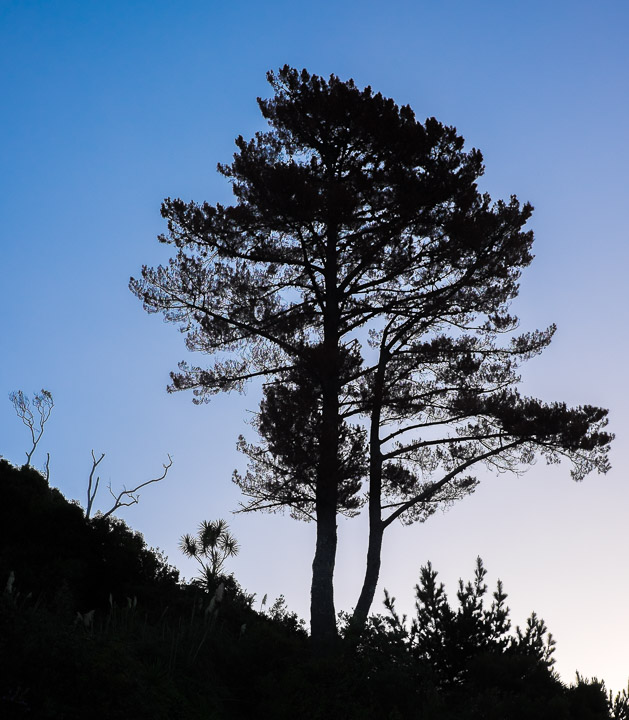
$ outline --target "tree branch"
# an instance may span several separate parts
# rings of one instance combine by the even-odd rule
[[[94,473],[97,467],[104,458],[105,454],[101,454],[100,458],[96,460],[93,448],[91,452],[93,462],[91,471],[89,475],[87,496],[86,519],[90,518],[93,502],[97,493],[100,480],[100,476],[96,476],[96,480],[93,487],[93,479]]]
[[[9,398],[13,405],[18,416],[29,430],[31,435],[32,447],[30,451],[25,453],[27,457],[26,467],[31,466],[31,459],[43,434],[45,424],[49,418],[54,406],[52,394],[48,391],[42,388],[41,393],[35,393],[31,408],[31,402],[27,396],[20,390],[9,394]],[[33,406],[38,411],[39,419],[36,423],[32,408]]]
[[[497,448],[477,457],[472,458],[459,466],[443,477],[440,481],[433,483],[416,496],[405,502],[382,523],[384,528],[388,526],[405,512],[419,503],[429,501],[435,493],[467,468],[477,463],[488,459],[493,456],[511,449],[525,442],[525,439],[519,439],[507,445]]]
[[[101,517],[106,518],[113,514],[118,508],[123,507],[130,506],[139,502],[139,496],[136,492],[150,484],[158,482],[164,479],[167,475],[169,470],[173,463],[171,456],[168,455],[169,462],[163,465],[164,471],[161,476],[149,480],[142,483],[130,490],[124,489],[116,496],[111,489],[111,485],[109,485],[109,491],[114,499],[114,504],[107,512],[102,513]],[[122,498],[129,498],[128,502]],[[98,462],[102,461],[103,454]]]
[[[505,437],[506,433],[501,432],[478,435],[446,437],[433,440],[420,441],[407,446],[403,446],[383,455],[382,460],[390,460],[400,456],[407,452],[411,452],[420,448],[436,445],[445,445],[453,443],[472,441],[477,441],[482,442],[486,440],[501,438]]]

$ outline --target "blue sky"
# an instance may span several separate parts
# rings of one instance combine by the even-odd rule
[[[0,0],[0,50],[1,270],[0,454],[21,463],[28,436],[8,401],[9,391],[51,389],[57,402],[34,464],[51,452],[51,482],[83,503],[92,450],[106,453],[100,476],[117,488],[154,477],[170,452],[175,462],[166,481],[143,492],[140,504],[121,514],[190,577],[194,571],[177,550],[178,539],[204,519],[227,518],[243,548],[230,567],[249,592],[286,596],[290,607],[307,617],[314,528],[280,516],[231,515],[240,498],[230,473],[246,464],[234,446],[258,400],[255,386],[244,396],[219,396],[208,406],[195,407],[188,395],[167,395],[168,372],[186,355],[181,334],[145,312],[126,286],[144,263],[154,266],[169,256],[154,238],[165,229],[158,210],[163,197],[229,202],[229,185],[215,172],[217,162],[229,162],[237,134],[247,136],[264,127],[254,98],[270,94],[264,74],[285,64],[356,80],[413,107],[419,118],[434,116],[457,129],[485,158],[484,188],[497,198],[514,194],[533,203],[536,259],[524,275],[515,308],[525,328],[560,326],[551,348],[525,370],[522,391],[543,399],[609,406],[615,441],[611,473],[574,484],[567,468],[536,464],[524,477],[487,477],[473,497],[419,526],[394,528],[386,541],[382,582],[408,612],[420,565],[431,560],[453,595],[457,578],[471,575],[476,555],[483,556],[491,583],[503,578],[515,622],[522,623],[533,609],[545,618],[558,643],[558,669],[569,682],[576,671],[605,678],[616,690],[626,685],[629,669],[628,471],[627,437],[627,220],[629,7],[623,0],[591,2],[342,1],[305,4],[279,2],[39,2]],[[367,529],[363,520],[341,521],[336,593],[338,609],[349,609],[358,597]]]

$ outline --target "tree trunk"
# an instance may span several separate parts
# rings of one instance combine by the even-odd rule
[[[340,316],[338,290],[337,228],[332,218],[328,224],[326,243],[325,274],[325,299],[322,352],[314,372],[318,376],[322,393],[322,418],[316,492],[316,511],[317,533],[316,548],[312,566],[311,605],[311,639],[316,652],[327,653],[335,646],[337,637],[333,582],[337,543],[337,527],[336,523],[339,469],[339,320]]]
[[[379,572],[381,565],[381,555],[384,527],[382,522],[378,516],[378,522],[370,522],[369,539],[365,577],[360,595],[352,617],[351,623],[354,629],[358,631],[362,630],[367,620],[373,601],[379,577]]]
[[[374,384],[374,392],[370,417],[370,458],[369,481],[369,537],[365,577],[359,598],[352,617],[351,624],[354,631],[360,632],[366,623],[373,600],[379,577],[383,536],[385,527],[381,515],[382,485],[382,455],[380,441],[380,426],[384,387],[385,370],[390,356],[385,346],[381,344],[379,363]]]
[[[337,636],[333,586],[333,581],[337,544],[337,526],[336,522],[339,466],[338,461],[338,427],[339,407],[336,378],[329,375],[322,383],[323,394],[319,465],[316,492],[316,510],[317,532],[316,549],[312,567],[311,606],[311,636],[314,646],[319,649],[330,648],[334,643]],[[323,364],[335,364],[336,353],[334,348],[328,353],[324,352]]]
[[[317,533],[316,548],[312,568],[311,603],[311,637],[313,645],[316,651],[323,652],[332,649],[337,639],[336,616],[334,602],[333,579],[337,542],[336,511],[335,506],[326,502],[317,509]]]
[[[328,326],[323,345],[320,370],[322,394],[322,425],[321,430],[315,504],[317,527],[316,547],[312,567],[311,606],[311,638],[316,652],[326,653],[332,649],[337,637],[333,582],[337,545],[337,527],[336,523],[339,467],[338,456],[339,401],[338,396],[338,352],[335,326],[331,331]]]

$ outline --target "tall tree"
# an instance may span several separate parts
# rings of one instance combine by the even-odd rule
[[[316,519],[317,535],[311,590],[311,633],[321,645],[336,637],[333,578],[337,539],[337,512],[356,513],[365,499],[359,493],[366,480],[371,525],[365,584],[356,608],[356,622],[367,616],[377,581],[383,532],[395,519],[422,520],[438,502],[450,502],[472,491],[476,481],[465,472],[480,462],[509,470],[531,462],[538,448],[552,462],[564,453],[575,462],[576,476],[607,468],[606,452],[611,437],[603,431],[606,411],[589,407],[572,410],[520,397],[515,390],[518,363],[540,352],[549,343],[555,328],[519,335],[500,345],[498,337],[517,328],[507,306],[517,293],[520,271],[531,262],[532,232],[523,229],[533,209],[513,198],[495,203],[475,185],[484,170],[479,150],[465,151],[457,131],[430,118],[421,124],[410,108],[332,76],[328,80],[286,67],[268,75],[275,96],[257,102],[270,128],[248,141],[238,136],[233,163],[218,170],[231,181],[236,203],[228,207],[167,199],[161,208],[170,232],[159,238],[178,249],[166,267],[146,268],[130,285],[149,312],[161,312],[186,334],[187,349],[217,356],[213,365],[205,369],[182,363],[172,378],[171,390],[193,389],[198,403],[221,391],[242,390],[248,380],[263,377],[266,382],[258,422],[262,445],[240,444],[251,459],[250,473],[235,478],[251,498],[251,509],[289,507],[296,516]]]

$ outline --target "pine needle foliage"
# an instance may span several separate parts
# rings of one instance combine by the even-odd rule
[[[250,461],[249,472],[233,476],[247,498],[244,510],[288,511],[296,518],[317,521],[317,536],[311,586],[311,629],[315,641],[328,644],[336,639],[333,579],[337,545],[337,514],[353,515],[368,505],[370,533],[365,580],[354,614],[357,625],[366,622],[379,576],[383,532],[395,521],[416,522],[474,492],[480,469],[521,472],[539,455],[552,463],[568,458],[575,480],[608,469],[607,410],[587,405],[575,408],[523,396],[518,389],[520,365],[541,353],[550,343],[556,327],[521,332],[509,306],[518,293],[520,273],[532,262],[533,233],[526,226],[534,208],[514,197],[495,201],[477,188],[484,169],[481,151],[467,148],[457,131],[430,117],[421,123],[411,108],[331,74],[328,79],[286,66],[267,75],[274,94],[257,102],[268,127],[249,140],[238,136],[233,161],[217,168],[231,183],[235,202],[228,206],[167,198],[161,208],[169,230],[159,240],[172,246],[174,255],[166,266],[146,267],[129,285],[149,313],[161,313],[185,334],[187,348],[210,358],[205,368],[182,361],[169,389],[193,391],[195,402],[204,402],[220,391],[242,391],[252,379],[265,382],[256,426],[260,443],[239,442]]]

